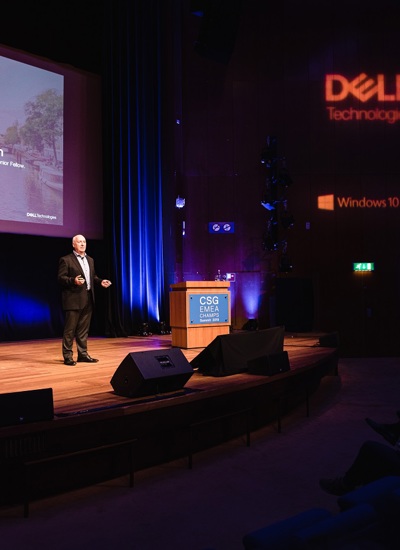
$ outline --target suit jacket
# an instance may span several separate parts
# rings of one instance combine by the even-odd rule
[[[76,310],[83,309],[87,302],[87,284],[76,285],[74,281],[77,275],[82,275],[85,279],[85,275],[78,259],[73,252],[60,258],[58,270],[58,281],[62,289],[62,306],[64,310]],[[94,260],[90,256],[86,255],[90,270],[90,289],[93,299],[93,304],[95,299],[94,286],[101,284],[102,279],[96,276],[94,265]]]

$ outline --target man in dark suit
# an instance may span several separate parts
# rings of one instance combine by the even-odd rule
[[[94,285],[108,288],[111,284],[110,280],[100,278],[95,274],[94,260],[86,254],[86,238],[81,235],[75,235],[72,240],[73,252],[60,258],[58,270],[58,281],[62,289],[62,306],[65,313],[65,324],[63,333],[62,350],[65,364],[71,366],[76,364],[73,358],[73,342],[76,338],[77,350],[77,362],[95,363],[99,359],[92,358],[87,352],[87,342],[95,298]]]

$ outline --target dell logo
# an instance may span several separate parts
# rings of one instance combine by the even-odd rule
[[[380,102],[389,101],[400,101],[400,75],[396,75],[389,86],[388,78],[382,74],[378,74],[375,78],[371,77],[364,73],[362,73],[355,78],[349,81],[345,76],[338,74],[327,74],[325,80],[325,97],[326,101],[342,101],[351,96],[364,103],[373,98]]]

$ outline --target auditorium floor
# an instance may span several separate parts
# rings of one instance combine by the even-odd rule
[[[398,393],[400,378],[400,358],[346,359],[339,360],[339,376],[326,376],[311,400],[310,417],[305,417],[303,408],[296,409],[285,418],[281,434],[277,432],[275,423],[252,433],[250,448],[246,446],[242,437],[195,455],[193,470],[188,470],[185,459],[137,472],[134,487],[129,489],[126,477],[70,493],[32,503],[30,518],[23,518],[21,507],[0,509],[0,526],[2,542],[19,549],[55,548],[59,550],[93,548],[100,550],[114,548],[122,550],[242,550],[242,536],[250,531],[314,506],[337,510],[336,498],[321,492],[318,483],[319,478],[342,474],[353,459],[361,443],[366,439],[381,440],[365,423],[364,418],[369,416],[379,421],[395,421],[395,411],[399,408]]]

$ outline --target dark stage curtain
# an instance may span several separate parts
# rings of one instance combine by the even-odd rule
[[[137,1],[126,0],[117,2],[107,2],[104,49],[104,105],[105,137],[104,141],[105,179],[105,242],[110,260],[109,271],[113,284],[108,307],[106,330],[107,336],[123,336],[134,334],[143,322],[152,323],[167,321],[169,293],[168,273],[172,271],[167,264],[165,246],[171,246],[170,239],[164,237],[168,232],[168,223],[163,214],[163,203],[167,187],[163,177],[163,125],[162,100],[165,89],[165,71],[167,50],[165,43],[167,14],[170,3],[162,0],[145,0]]]

